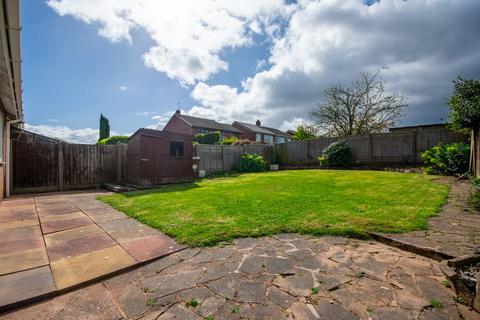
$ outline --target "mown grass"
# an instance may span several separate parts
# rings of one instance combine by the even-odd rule
[[[437,178],[425,175],[372,171],[322,170],[300,170],[246,174],[242,174],[238,176],[205,180],[199,182],[166,186],[152,190],[105,196],[99,198],[122,212],[175,238],[179,242],[194,246],[211,245],[241,237],[270,235],[279,233],[290,232],[318,235],[337,235],[361,237],[367,237],[369,232],[390,232],[394,233],[425,229],[427,225],[427,218],[436,214],[445,202],[448,192],[448,186],[439,182]]]

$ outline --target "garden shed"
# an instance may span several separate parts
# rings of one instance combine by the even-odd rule
[[[127,182],[139,186],[148,186],[169,183],[192,181],[194,177],[192,166],[193,148],[192,135],[149,129],[138,129],[130,138],[128,143],[127,160]]]

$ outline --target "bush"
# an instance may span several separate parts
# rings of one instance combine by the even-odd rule
[[[200,144],[211,144],[209,145],[217,144],[220,140],[221,136],[220,132],[216,131],[218,132],[211,132],[203,133],[195,135],[194,140],[194,141],[199,143]]]
[[[239,170],[241,172],[260,172],[265,171],[265,168],[266,164],[262,156],[256,155],[258,154],[243,154],[241,157],[240,161]]]
[[[346,140],[341,140],[335,142],[331,144],[322,152],[322,156],[319,157],[320,164],[323,166],[334,167],[344,167],[351,163],[351,150],[348,146]]]
[[[98,141],[97,144],[102,145],[115,145],[119,143],[128,143],[129,137],[127,136],[111,136],[111,137],[103,139]]]
[[[236,141],[235,142],[231,144],[234,145],[247,145],[254,144],[253,142],[248,139],[241,139]]]
[[[232,145],[239,140],[237,137],[233,136],[232,137],[226,138],[225,138],[222,140],[221,140],[220,144],[225,145]]]
[[[433,147],[433,148],[422,153],[421,156],[425,164],[424,171],[428,174],[453,175],[462,175],[468,171],[469,162],[470,146],[464,143],[454,143],[452,144],[441,145]]]

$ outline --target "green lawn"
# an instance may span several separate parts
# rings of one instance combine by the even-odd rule
[[[449,186],[439,183],[438,179],[432,176],[374,171],[308,170],[246,174],[225,178],[219,178],[192,183],[166,186],[159,189],[100,197],[99,199],[135,218],[175,238],[181,243],[197,246],[210,245],[240,237],[269,235],[286,232],[295,232],[319,235],[327,234],[365,237],[369,231],[386,232],[402,232],[427,228],[426,219],[437,213],[446,200]]]

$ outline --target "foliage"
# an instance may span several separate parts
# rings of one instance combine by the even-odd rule
[[[223,138],[220,142],[220,144],[225,145],[231,145],[238,141],[239,140],[238,137],[234,136],[227,138]]]
[[[421,155],[425,165],[424,170],[427,174],[454,175],[461,175],[467,172],[469,168],[469,161],[470,145],[463,143],[455,143],[436,146],[431,149],[424,152]]]
[[[384,83],[379,77],[380,69],[375,74],[365,73],[361,73],[351,86],[347,87],[340,83],[323,91],[320,104],[309,113],[311,117],[320,129],[327,132],[331,136],[344,136],[375,133],[382,132],[393,126],[396,120],[402,115],[402,111],[406,104],[404,104],[405,97],[395,93],[389,94],[385,92]]]
[[[221,138],[221,135],[219,131],[215,132],[212,132],[202,133],[195,135],[194,140],[194,141],[199,143],[200,144],[208,144],[212,145],[214,144],[218,144]]]
[[[98,141],[97,144],[102,145],[115,145],[119,143],[128,143],[129,138],[131,137],[127,136],[111,136],[111,137],[103,139]]]
[[[392,232],[397,233],[427,228],[427,219],[436,214],[445,202],[448,194],[448,185],[433,177],[426,175],[376,171],[352,170],[289,170],[248,174],[241,174],[234,177],[210,180],[206,179],[192,183],[169,185],[156,189],[103,196],[99,199],[132,217],[173,237],[180,243],[196,246],[211,245],[241,237],[258,237],[286,232],[307,234],[367,237],[369,232]]]
[[[453,127],[458,130],[465,129],[472,129],[479,126],[480,120],[480,81],[471,79],[467,80],[460,77],[454,81],[454,94],[449,98],[448,104],[451,110],[450,115]]]
[[[233,145],[247,145],[254,144],[251,140],[247,139],[240,139],[235,142],[231,144]]]
[[[306,124],[299,124],[296,129],[291,136],[292,141],[293,140],[306,140],[314,138],[317,136],[317,129],[315,126],[311,126]]]
[[[438,300],[433,298],[433,299],[430,300],[430,306],[433,308],[443,308],[443,304],[439,301]]]
[[[239,167],[239,171],[242,172],[261,172],[265,170],[266,163],[262,156],[255,154],[243,154],[241,157]]]
[[[352,152],[350,148],[345,140],[340,140],[331,144],[322,152],[322,156],[319,157],[320,164],[323,166],[332,167],[344,167],[348,165],[351,161]]]
[[[110,131],[109,120],[101,114],[100,118],[99,127],[99,137],[98,141],[100,141],[102,140],[110,137]]]

